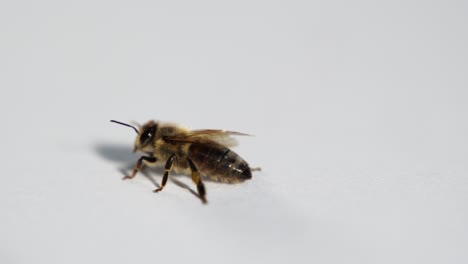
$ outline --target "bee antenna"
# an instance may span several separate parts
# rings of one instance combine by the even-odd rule
[[[122,125],[133,128],[138,135],[139,133],[139,132],[137,128],[131,125],[121,122],[114,120],[110,120],[110,122],[116,123]]]

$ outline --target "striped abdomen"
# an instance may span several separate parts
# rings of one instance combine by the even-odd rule
[[[200,172],[214,180],[225,182],[235,182],[252,178],[250,169],[247,163],[236,153],[224,146],[219,144],[209,142],[211,143],[192,143],[189,148],[189,158],[193,161]]]

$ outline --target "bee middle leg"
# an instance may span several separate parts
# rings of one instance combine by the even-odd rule
[[[165,167],[165,172],[163,176],[162,182],[160,187],[154,190],[154,192],[159,192],[163,189],[166,184],[169,174],[169,173],[172,169],[173,163],[176,158],[176,157],[173,153],[166,162]]]
[[[197,187],[198,193],[203,203],[207,203],[206,196],[206,191],[199,172],[195,165],[192,161],[191,159],[187,159],[189,165],[192,172],[191,174],[193,182],[197,185]]]
[[[157,162],[157,158],[155,157],[151,157],[144,156],[140,157],[135,165],[133,170],[131,174],[132,175],[128,175],[123,178],[124,180],[127,179],[132,179],[143,166],[143,161],[150,162],[148,163],[153,163]]]

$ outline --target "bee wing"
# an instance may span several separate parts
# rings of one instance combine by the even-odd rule
[[[227,147],[233,147],[238,144],[236,139],[231,136],[250,136],[250,135],[238,132],[222,130],[208,129],[203,130],[192,130],[189,134],[182,137],[171,137],[169,140],[180,142],[192,143],[195,142],[202,142],[213,141],[219,144],[223,145]]]

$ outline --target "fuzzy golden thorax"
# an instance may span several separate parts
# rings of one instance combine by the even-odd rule
[[[151,120],[142,126],[139,131],[140,131],[135,141],[134,152],[141,152],[155,154],[160,151],[157,150],[164,142],[164,137],[182,136],[186,135],[191,131],[187,128],[172,124],[161,123]]]

